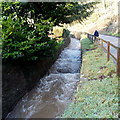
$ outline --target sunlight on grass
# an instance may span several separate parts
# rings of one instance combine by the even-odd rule
[[[92,49],[98,47],[96,45],[92,43],[93,42],[89,40],[86,36],[87,35],[82,35],[81,43],[82,47],[83,50],[87,50]]]
[[[108,35],[117,36],[115,37],[120,37],[120,32],[116,33],[108,33]]]

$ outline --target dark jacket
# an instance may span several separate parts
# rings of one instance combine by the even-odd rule
[[[99,37],[99,34],[97,30],[94,32],[94,36]]]

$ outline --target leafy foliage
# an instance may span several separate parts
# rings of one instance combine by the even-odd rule
[[[50,3],[44,2],[23,2],[25,3],[19,2],[2,2],[2,10],[3,8],[2,15],[2,26],[3,32],[2,30],[2,35],[3,47],[2,45],[3,59],[6,60],[16,59],[29,60],[35,60],[39,58],[40,57],[45,57],[53,55],[59,45],[55,38],[53,39],[52,39],[48,37],[49,31],[53,26],[65,23],[69,23],[73,21],[78,19],[81,21],[85,18],[90,15],[93,10],[94,6],[96,3],[94,2],[81,5],[77,3],[55,2],[48,2]],[[62,36],[66,37],[69,33],[68,31],[64,30],[64,35]]]
[[[92,49],[97,48],[97,45],[93,44],[91,40],[90,42],[90,39],[87,38],[86,35],[81,35],[81,45],[83,50],[88,50]]]
[[[83,20],[91,14],[92,11],[93,13],[94,7],[95,4],[96,6],[97,2],[91,2],[83,4],[79,4],[76,2],[44,2],[35,2],[37,3],[31,2],[26,3],[14,2],[8,2],[10,3],[5,2],[3,3],[5,7],[3,7],[3,13],[5,16],[11,13],[11,14],[15,12],[17,16],[22,17],[28,18],[28,12],[29,14],[29,18],[34,19],[35,21],[35,22],[41,18],[42,16],[44,19],[48,19],[51,18],[53,22],[54,21],[55,21],[55,25],[57,25],[61,23],[69,23],[73,21],[74,20]]]
[[[14,59],[22,57],[22,59],[33,60],[37,59],[40,56],[45,56],[51,54],[54,50],[57,43],[56,43],[55,39],[50,39],[45,32],[46,32],[49,30],[50,26],[50,24],[48,25],[49,20],[41,20],[39,23],[35,24],[34,23],[34,28],[30,28],[28,23],[27,25],[23,19],[20,20],[18,17],[14,22],[11,17],[10,15],[9,18],[8,17],[7,21],[3,21],[3,33],[2,35],[4,39],[3,40],[3,58],[8,59]],[[38,52],[39,50],[39,54]]]
[[[52,31],[55,36],[57,37],[62,36],[63,32],[63,29],[65,28],[57,26],[55,27],[53,27],[53,31]]]

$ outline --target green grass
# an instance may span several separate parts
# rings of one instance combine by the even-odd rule
[[[0,55],[2,52],[2,40],[0,38]]]
[[[118,118],[118,79],[116,75],[116,69],[115,64],[110,60],[111,61],[107,62],[107,57],[105,53],[99,48],[95,49],[97,50],[87,51],[83,56],[83,63],[81,73],[81,79],[79,83],[78,84],[77,89],[73,102],[69,104],[68,108],[67,108],[62,116],[64,118]]]
[[[96,48],[96,45],[93,44],[92,41],[89,40],[86,36],[82,36],[81,42],[82,48],[84,50],[88,49],[86,50]]]
[[[116,37],[120,37],[120,33],[106,33],[109,35],[116,36]]]

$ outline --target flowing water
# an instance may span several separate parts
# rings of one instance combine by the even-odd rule
[[[22,100],[18,102],[18,103],[14,109],[7,117],[8,118],[54,118],[62,114],[67,106],[68,103],[71,102],[73,95],[75,91],[77,82],[80,80],[80,75],[81,55],[80,44],[79,40],[72,38],[71,37],[71,41],[68,47],[64,49],[57,60],[54,64],[49,71],[50,74],[45,76],[44,78],[40,79],[40,83],[32,90],[25,95],[22,99]]]

